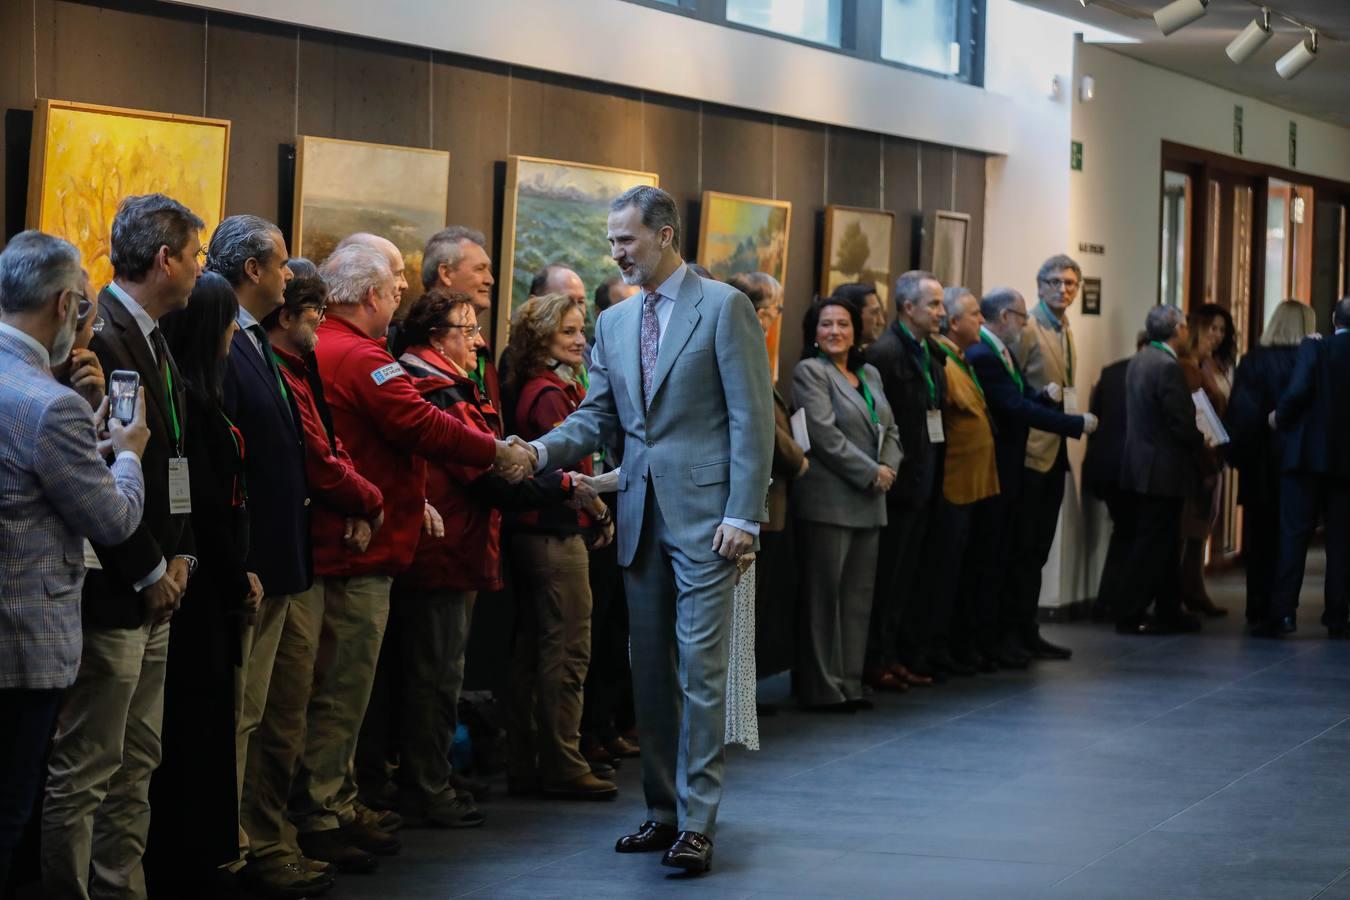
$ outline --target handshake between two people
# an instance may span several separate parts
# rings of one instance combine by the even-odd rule
[[[512,435],[503,440],[497,440],[493,472],[512,484],[516,484],[533,474],[537,465],[538,457],[535,448],[518,436]]]

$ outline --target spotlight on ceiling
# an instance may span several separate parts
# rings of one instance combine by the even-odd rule
[[[1310,30],[1308,38],[1298,43],[1278,60],[1276,64],[1277,73],[1286,80],[1293,79],[1312,63],[1316,60],[1318,45],[1317,32]]]
[[[1204,16],[1206,12],[1208,0],[1174,0],[1154,13],[1155,22],[1164,36],[1168,36]]]
[[[1252,57],[1272,36],[1269,9],[1263,8],[1261,18],[1252,21],[1230,42],[1226,49],[1227,56],[1235,63],[1242,64]]]

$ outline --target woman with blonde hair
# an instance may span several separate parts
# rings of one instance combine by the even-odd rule
[[[1298,344],[1316,332],[1316,315],[1311,306],[1296,300],[1285,300],[1278,305],[1261,337],[1260,346],[1244,356],[1236,372],[1225,421],[1232,442],[1226,447],[1228,460],[1239,472],[1238,501],[1244,508],[1244,553],[1247,569],[1246,620],[1251,625],[1262,625],[1267,619],[1274,582],[1280,515],[1280,437],[1268,421],[1292,375]]]

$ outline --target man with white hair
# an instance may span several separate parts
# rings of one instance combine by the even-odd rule
[[[315,535],[331,534],[331,540],[315,539],[314,572],[325,578],[324,640],[308,714],[306,743],[290,809],[304,854],[353,870],[370,871],[376,860],[367,854],[391,855],[399,850],[397,839],[358,820],[353,762],[357,737],[368,706],[388,616],[391,579],[410,564],[427,513],[424,498],[426,460],[476,466],[494,465],[505,476],[519,481],[533,466],[533,455],[523,447],[477,434],[420,397],[408,375],[388,353],[383,340],[400,298],[387,256],[359,241],[335,250],[319,269],[331,292],[315,355],[337,438],[344,443],[359,473],[378,487],[384,496],[385,523],[363,552],[354,554],[343,540],[344,522],[339,514],[323,508],[313,509]],[[352,854],[353,845],[368,855]]]

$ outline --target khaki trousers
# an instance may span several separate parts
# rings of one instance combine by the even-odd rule
[[[248,857],[264,865],[292,863],[298,855],[293,828],[286,818],[286,808],[296,767],[305,743],[307,707],[311,696],[315,669],[318,662],[325,596],[325,580],[318,576],[308,591],[290,595],[275,652],[271,682],[261,720],[249,741],[240,800],[240,829],[248,834]]]
[[[584,683],[590,660],[592,599],[590,594],[588,552],[580,535],[561,537],[519,533],[512,540],[516,573],[517,621],[511,666],[509,772],[514,777],[527,778],[537,773],[546,785],[563,783],[591,772],[579,748]]]
[[[52,745],[42,822],[42,871],[45,898],[145,898],[146,890],[142,862],[150,820],[149,787],[151,775],[160,762],[164,692],[170,625],[132,629],[85,629],[81,662],[76,681],[64,696]]]
[[[300,833],[332,830],[354,822],[357,789],[353,768],[355,747],[371,694],[378,659],[389,614],[391,577],[378,575],[325,578],[324,610],[318,664],[315,669],[313,692],[308,705],[305,741],[298,774],[293,783],[290,807],[292,820]]]
[[[236,776],[236,797],[242,797],[246,764],[251,739],[257,730],[264,714],[279,644],[291,599],[291,595],[267,596],[262,600],[254,624],[243,626],[241,632],[242,652],[240,665],[236,667],[235,704],[236,737],[235,742]],[[248,853],[251,841],[240,818],[239,842],[240,860]]]

